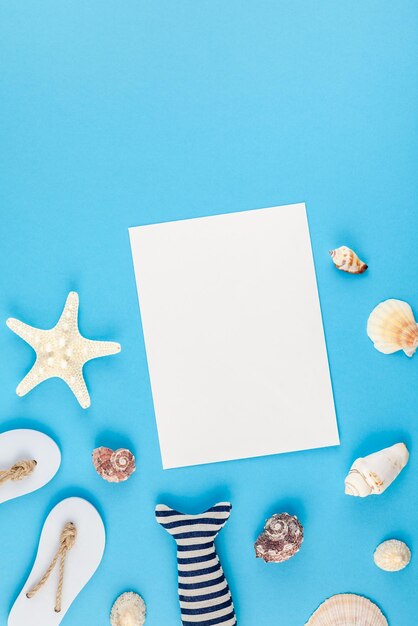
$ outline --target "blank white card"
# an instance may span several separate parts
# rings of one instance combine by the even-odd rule
[[[339,440],[305,204],[285,206],[130,228],[130,237],[157,425],[164,469],[336,445]]]

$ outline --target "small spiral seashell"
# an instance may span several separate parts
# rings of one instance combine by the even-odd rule
[[[346,246],[342,246],[329,252],[335,265],[339,270],[354,274],[360,274],[366,271],[368,267],[367,264],[362,261],[354,251]]]
[[[128,479],[136,469],[135,458],[133,454],[127,449],[119,449],[115,451],[109,448],[103,447],[99,447],[93,451],[93,464],[98,474],[105,480],[109,482],[116,483],[122,482]]]
[[[294,556],[299,550],[302,544],[304,531],[302,526],[297,518],[287,513],[276,514],[267,520],[264,530],[258,538],[255,544],[256,557],[261,558],[266,562],[282,562],[287,560]]]
[[[111,626],[144,626],[146,615],[146,607],[142,597],[133,592],[125,592],[118,597],[112,608],[110,616],[110,622]]]
[[[417,349],[418,343],[418,326],[416,322],[410,305],[406,302],[395,299],[389,299],[376,306],[369,317],[367,327],[367,333],[369,337],[373,342],[376,349],[385,354],[390,354],[402,350],[407,356],[412,357]]]
[[[381,569],[390,572],[395,572],[404,569],[409,563],[411,559],[411,552],[408,546],[403,541],[392,539],[382,542],[376,549],[374,553],[374,563]]]

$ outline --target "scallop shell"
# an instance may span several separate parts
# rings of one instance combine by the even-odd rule
[[[115,451],[109,448],[103,447],[98,447],[93,452],[93,464],[98,474],[105,480],[109,482],[116,483],[126,481],[136,469],[134,455],[127,449],[122,448]]]
[[[403,541],[392,539],[382,542],[376,549],[374,553],[374,563],[381,569],[390,572],[395,572],[404,569],[409,563],[411,559],[411,552],[408,546]]]
[[[111,626],[144,626],[146,615],[146,606],[141,596],[133,592],[125,592],[118,597],[112,608],[110,616],[110,622]]]
[[[333,596],[321,604],[304,626],[389,626],[385,617],[377,606],[367,598],[353,594],[338,594]]]
[[[367,264],[362,261],[354,251],[346,246],[342,246],[329,252],[334,263],[339,270],[354,274],[359,274],[364,272],[368,268]]]
[[[409,357],[413,356],[418,346],[418,326],[416,322],[410,305],[406,302],[394,299],[389,299],[376,306],[369,317],[367,327],[367,333],[369,337],[374,343],[374,347],[379,351],[385,354],[390,354],[402,350]]]
[[[397,444],[356,460],[352,466],[345,480],[345,492],[347,495],[364,497],[371,495],[379,495],[384,492],[397,477],[408,462],[409,458],[409,453],[404,443],[397,443]]]
[[[256,557],[264,559],[265,562],[282,562],[287,560],[294,556],[299,550],[303,541],[304,532],[303,527],[297,518],[287,513],[276,514],[267,520],[264,530],[258,538],[255,544]]]

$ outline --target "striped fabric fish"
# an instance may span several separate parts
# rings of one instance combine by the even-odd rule
[[[237,624],[235,613],[230,591],[216,551],[214,541],[218,533],[228,520],[232,507],[230,503],[222,502],[215,505],[202,514],[194,515],[187,515],[172,509],[165,505],[157,505],[156,510],[156,519],[176,541],[177,549],[179,599],[183,626],[233,626]]]

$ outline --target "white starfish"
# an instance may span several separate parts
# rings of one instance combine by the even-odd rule
[[[32,368],[17,387],[16,392],[19,396],[24,396],[36,386],[49,378],[58,377],[65,381],[73,392],[81,406],[85,408],[90,406],[90,398],[82,372],[84,364],[89,360],[117,353],[121,350],[120,343],[113,342],[88,340],[80,334],[78,327],[78,316],[79,298],[77,292],[70,292],[67,298],[64,309],[58,322],[55,327],[49,330],[44,330],[32,327],[14,318],[9,318],[6,323],[8,327],[30,345],[36,351],[36,361]]]

